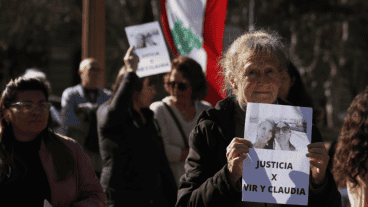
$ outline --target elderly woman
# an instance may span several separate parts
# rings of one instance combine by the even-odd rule
[[[367,170],[368,162],[367,153],[368,147],[367,142],[368,116],[368,91],[367,89],[355,97],[348,110],[348,114],[343,124],[339,140],[336,145],[336,150],[333,165],[333,173],[340,187],[347,187],[347,189],[351,206],[358,207],[364,207],[368,205],[368,175]]]
[[[171,62],[172,68],[169,74],[168,83],[170,96],[166,97],[161,101],[153,103],[150,107],[153,111],[161,129],[166,154],[170,163],[170,167],[173,173],[177,185],[179,185],[180,178],[184,173],[184,162],[189,152],[188,141],[190,133],[197,123],[197,119],[202,112],[213,107],[209,103],[202,101],[207,95],[207,83],[201,67],[196,61],[188,57],[178,57]]]
[[[2,94],[0,102],[0,182],[1,206],[43,206],[46,201],[55,207],[62,206],[105,206],[105,202],[106,198],[103,192],[100,184],[92,167],[88,156],[77,142],[72,139],[54,133],[51,126],[50,105],[48,101],[49,94],[45,83],[42,79],[32,78],[19,78],[9,82]]]
[[[275,204],[266,204],[241,201],[241,187],[242,165],[251,144],[247,139],[247,134],[244,134],[245,115],[247,103],[250,102],[287,105],[288,103],[277,97],[280,82],[279,73],[285,68],[282,55],[283,45],[278,36],[262,31],[253,31],[238,38],[230,47],[223,62],[225,79],[233,90],[234,97],[229,97],[219,102],[215,109],[208,110],[199,117],[197,125],[192,132],[190,138],[190,150],[185,165],[186,172],[181,178],[180,188],[178,194],[178,200],[176,206],[282,206]],[[313,127],[312,132],[313,143],[308,146],[309,153],[305,155],[310,158],[311,175],[310,177],[308,206],[341,206],[341,198],[331,174],[326,168],[329,158],[322,142],[321,136],[317,129]]]

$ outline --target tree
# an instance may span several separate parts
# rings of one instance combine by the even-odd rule
[[[355,95],[365,88],[365,81],[368,75],[367,58],[363,55],[367,53],[366,48],[367,40],[361,34],[367,29],[362,25],[367,23],[368,17],[365,11],[368,7],[368,3],[359,0],[269,0],[267,1],[256,1],[255,12],[256,25],[278,31],[290,44],[292,61],[299,69],[309,91],[313,96],[316,107],[324,108],[326,113],[325,121],[328,127],[332,127],[341,126],[343,119],[344,111],[345,111]]]

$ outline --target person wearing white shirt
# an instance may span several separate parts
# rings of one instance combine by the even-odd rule
[[[165,152],[170,163],[170,167],[174,176],[177,186],[179,186],[179,178],[185,173],[184,164],[189,152],[189,135],[197,123],[197,119],[203,111],[212,108],[211,104],[202,100],[207,96],[207,83],[201,67],[196,61],[188,57],[178,57],[171,62],[172,69],[169,74],[168,85],[170,96],[166,97],[161,101],[155,102],[151,104],[150,109],[154,112],[154,116],[161,130],[161,134],[164,144]]]

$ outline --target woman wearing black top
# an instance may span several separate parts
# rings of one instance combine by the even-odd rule
[[[148,77],[140,79],[135,73],[139,59],[132,51],[134,49],[130,47],[124,59],[126,67],[122,68],[113,87],[114,89],[114,94],[111,100],[101,105],[97,112],[98,129],[100,149],[103,163],[103,167],[101,177],[101,183],[108,198],[107,206],[174,206],[176,201],[176,195],[177,191],[173,177],[170,170],[163,146],[162,140],[159,136],[153,118],[153,112],[148,108],[155,93],[151,79]]]
[[[48,101],[48,90],[45,83],[42,79],[32,78],[18,78],[9,82],[2,94],[0,101],[0,188],[1,202],[0,206],[43,206],[46,199],[53,207],[64,206],[105,206],[105,197],[100,184],[92,168],[88,157],[76,141],[54,133],[51,126],[50,105]]]

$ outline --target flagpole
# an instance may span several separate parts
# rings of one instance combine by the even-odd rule
[[[250,0],[249,7],[249,31],[255,30],[254,29],[254,0]]]

